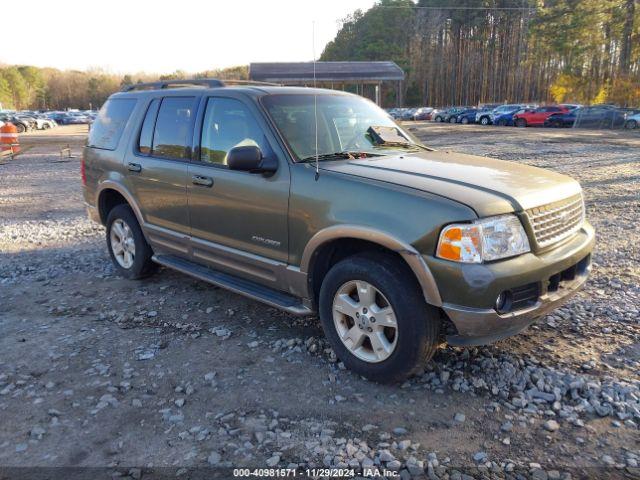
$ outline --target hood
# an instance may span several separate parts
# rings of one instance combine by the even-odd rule
[[[471,207],[481,217],[525,210],[569,197],[580,192],[581,188],[577,181],[567,176],[535,167],[483,157],[443,151],[390,155],[345,161],[324,162],[320,164],[322,170],[331,171],[408,187],[448,198]]]

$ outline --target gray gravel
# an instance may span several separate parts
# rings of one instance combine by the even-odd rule
[[[576,176],[584,185],[589,218],[597,229],[598,240],[592,280],[577,298],[518,336],[487,347],[467,349],[443,348],[421,374],[399,386],[377,386],[348,372],[327,345],[315,318],[296,318],[167,270],[143,282],[130,282],[117,277],[104,250],[104,229],[89,222],[82,211],[77,159],[61,163],[46,138],[13,163],[0,166],[0,330],[0,417],[0,466],[97,466],[137,479],[157,467],[172,467],[178,473],[202,466],[222,471],[233,466],[308,468],[313,467],[351,468],[359,473],[385,469],[398,472],[401,478],[578,478],[585,473],[599,478],[638,475],[640,408],[640,250],[637,244],[640,207],[637,185],[639,137],[582,132],[415,125],[411,127],[431,145],[529,163]],[[75,138],[74,149],[77,154],[81,138]]]

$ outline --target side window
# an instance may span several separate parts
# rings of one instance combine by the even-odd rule
[[[136,103],[136,99],[130,98],[114,98],[107,101],[100,110],[99,114],[95,121],[91,127],[88,140],[88,146],[101,149],[114,150],[117,148],[120,138]]]
[[[185,159],[189,158],[190,146],[191,143],[190,138],[192,120],[195,114],[196,104],[195,97],[164,97],[159,108],[153,136],[152,147],[152,156],[177,159]]]
[[[160,104],[160,100],[156,98],[150,104],[147,110],[141,130],[138,145],[138,149],[140,153],[147,155],[151,154],[153,135],[157,112]]]
[[[226,165],[227,153],[234,147],[252,145],[260,147],[264,153],[266,144],[264,134],[251,112],[242,102],[235,99],[218,97],[208,99],[203,122],[201,137],[200,161],[221,165]]]

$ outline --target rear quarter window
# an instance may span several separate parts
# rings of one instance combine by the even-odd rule
[[[131,99],[117,98],[115,99],[110,99],[104,104],[92,126],[89,135],[88,146],[101,149],[112,150],[116,149],[128,120],[136,104],[136,99]]]

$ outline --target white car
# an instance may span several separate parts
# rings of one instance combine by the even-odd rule
[[[39,130],[43,130],[52,128],[58,125],[56,123],[54,120],[43,117],[37,117],[36,119],[35,117],[36,124],[36,128]]]
[[[640,112],[635,114],[628,117],[627,118],[625,122],[625,128],[631,129],[635,129],[639,127],[640,127]]]

